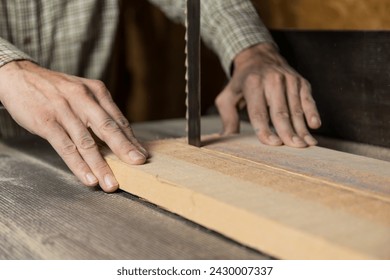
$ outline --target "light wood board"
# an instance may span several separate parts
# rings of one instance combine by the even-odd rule
[[[251,133],[237,136],[227,137],[210,136],[203,139],[204,147],[198,148],[187,145],[183,139],[158,140],[145,143],[152,156],[147,164],[140,166],[130,166],[122,162],[109,151],[105,150],[105,157],[120,184],[120,188],[246,245],[254,248],[278,258],[287,259],[390,259],[390,163],[383,161],[353,155],[318,147],[299,149],[284,147],[271,147],[260,144]]]

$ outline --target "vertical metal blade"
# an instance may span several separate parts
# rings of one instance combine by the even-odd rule
[[[187,126],[188,144],[200,147],[201,143],[200,136],[201,132],[200,125],[200,118],[201,112],[200,97],[200,0],[187,0],[186,15],[186,77],[187,83],[186,87],[187,99],[186,98],[187,111],[186,115],[187,121]]]

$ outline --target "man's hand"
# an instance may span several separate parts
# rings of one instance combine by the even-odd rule
[[[308,131],[306,124],[313,129],[319,128],[321,124],[319,114],[311,94],[310,84],[287,64],[272,44],[265,43],[254,46],[243,51],[237,55],[234,61],[234,72],[231,80],[225,88],[216,98],[216,105],[223,121],[223,134],[239,133],[239,119],[237,108],[243,106],[246,102],[249,118],[258,138],[262,143],[275,146],[284,144],[293,147],[304,147],[318,144]],[[271,130],[270,121],[272,121],[276,134]]]
[[[109,167],[99,152],[96,142],[88,129],[92,130],[95,135],[105,142],[120,159],[129,164],[143,164],[147,157],[147,152],[138,142],[134,136],[128,122],[113,101],[110,94],[102,82],[94,80],[85,79],[48,70],[28,61],[15,61],[0,68],[0,100],[17,122],[31,132],[47,139],[72,171],[85,185],[93,186],[99,183],[105,192],[115,191],[118,187],[118,183]]]

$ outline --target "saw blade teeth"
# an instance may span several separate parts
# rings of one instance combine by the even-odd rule
[[[185,38],[185,75],[186,85],[185,89],[186,97],[186,128],[188,143],[191,145],[199,147],[201,146],[200,131],[200,66],[200,35],[201,15],[200,17],[201,9],[200,0],[186,0],[185,19],[185,25],[186,29]]]
[[[185,93],[186,97],[185,100],[186,112],[185,117],[186,121],[185,131],[187,134],[189,129],[188,124],[189,115],[188,104],[188,96],[189,92],[188,87],[188,25],[187,8],[184,9],[185,21],[185,51]],[[186,7],[187,5],[187,0],[186,2]]]

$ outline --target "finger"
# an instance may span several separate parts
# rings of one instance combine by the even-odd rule
[[[265,84],[265,88],[267,100],[270,107],[270,111],[271,119],[276,130],[283,142],[285,144],[292,147],[306,147],[307,145],[294,131],[291,124],[289,111],[287,105],[285,94],[286,90],[284,76],[280,73],[276,73],[269,77]]]
[[[220,115],[223,125],[223,130],[222,134],[228,135],[229,134],[239,133],[240,125],[239,115],[236,106],[239,101],[241,97],[233,91],[229,85],[216,97],[215,104]]]
[[[139,142],[136,138],[134,134],[128,121],[117,106],[113,100],[111,95],[108,90],[105,86],[103,82],[97,80],[93,80],[83,79],[91,88],[95,98],[102,107],[108,114],[118,125],[130,142],[135,145],[138,150],[147,158],[149,155],[147,151]]]
[[[145,155],[140,152],[134,144],[130,142],[118,125],[98,104],[91,104],[87,110],[88,118],[88,123],[94,133],[109,146],[110,149],[123,161],[130,164],[141,164],[145,163],[146,159]]]
[[[133,143],[131,143],[119,126],[114,120],[102,107],[101,105],[97,103],[94,93],[89,91],[89,88],[83,87],[84,93],[80,95],[79,102],[72,104],[73,112],[82,112],[80,117],[83,123],[90,127],[95,134],[108,145],[115,155],[116,155],[123,161],[130,164],[141,164],[145,163],[146,159],[145,155],[141,153]]]
[[[305,141],[308,145],[312,146],[317,144],[317,142],[312,136],[307,129],[304,117],[304,113],[302,108],[301,103],[299,92],[300,86],[300,82],[299,78],[294,75],[286,75],[287,94],[287,98],[290,111],[291,119],[294,128],[299,137]]]
[[[98,183],[98,179],[96,178],[87,164],[80,155],[75,144],[73,142],[69,137],[63,128],[58,123],[53,121],[46,126],[46,133],[44,133],[43,137],[48,140],[48,141],[60,156],[73,173],[78,177],[81,182],[88,186],[94,186]]]
[[[264,94],[264,90],[260,78],[248,80],[244,88],[244,96],[246,97],[248,114],[253,128],[259,140],[264,144],[275,146],[278,146],[283,144],[280,138],[276,134],[271,131],[269,124],[269,117],[266,100]]]
[[[118,125],[109,115],[102,111],[91,114],[92,119],[89,122],[91,128],[97,136],[105,142],[110,148],[121,160],[130,164],[143,164],[146,160],[146,156],[138,150],[136,146],[128,139]]]
[[[302,106],[305,116],[305,117],[310,128],[315,129],[319,128],[321,125],[321,119],[317,108],[314,100],[311,93],[311,87],[309,83],[304,79],[301,79],[300,86],[301,84],[300,91],[300,97]]]
[[[87,164],[97,178],[102,189],[107,192],[112,192],[116,191],[118,187],[118,183],[116,180],[112,171],[102,156],[95,141],[90,133],[83,123],[76,117],[69,107],[64,106],[61,110],[61,124],[67,132],[82,158]]]

